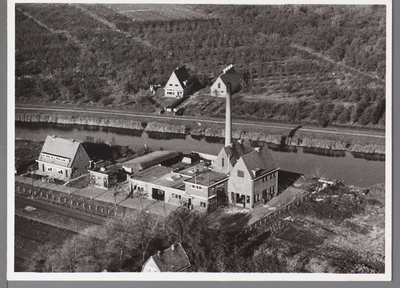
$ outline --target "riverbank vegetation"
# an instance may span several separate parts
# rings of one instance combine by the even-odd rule
[[[261,226],[247,236],[224,228],[212,229],[207,228],[206,215],[183,209],[178,209],[165,220],[143,211],[131,215],[125,219],[116,221],[110,220],[105,225],[93,227],[66,239],[61,246],[39,249],[28,259],[25,265],[29,271],[44,272],[54,271],[63,272],[111,271],[138,272],[149,256],[180,241],[185,249],[192,265],[190,272],[262,272],[379,273],[384,273],[384,258],[385,218],[384,199],[385,189],[383,185],[377,185],[368,189],[361,189],[340,185],[326,189],[311,200],[287,212],[285,216],[290,216],[290,221],[280,220],[279,229],[265,231]]]
[[[385,127],[385,44],[385,5],[167,5],[161,6],[147,4],[115,5],[56,4],[16,4],[16,99],[17,103],[61,103],[84,107],[110,107],[129,110],[150,112],[159,111],[158,101],[162,93],[162,88],[154,96],[149,90],[150,85],[164,85],[174,68],[185,63],[193,78],[205,87],[198,92],[198,97],[187,105],[183,114],[213,116],[224,112],[220,100],[204,96],[209,94],[209,86],[228,64],[233,63],[242,80],[242,90],[232,99],[234,117],[316,123],[321,126],[336,124]],[[147,11],[139,14],[133,11],[138,7]]]
[[[339,127],[331,128],[332,133],[320,133],[319,129],[313,126],[303,127],[308,129],[301,130],[302,126],[292,126],[277,122],[264,126],[257,123],[254,126],[246,124],[234,124],[232,136],[235,139],[250,139],[254,141],[263,141],[270,144],[317,148],[345,151],[375,154],[385,154],[385,142],[384,137],[366,136],[372,131],[360,129],[347,129],[344,127]],[[189,134],[196,137],[203,137],[224,138],[224,123],[211,123],[208,121],[187,121],[178,118],[166,119],[162,119],[162,122],[158,121],[154,121],[154,118],[144,116],[109,114],[105,117],[94,116],[87,116],[87,113],[77,111],[65,113],[61,112],[54,113],[46,112],[27,113],[17,109],[15,116],[16,123],[43,123],[88,125],[86,127],[109,127],[115,129],[131,129],[126,131],[136,131],[140,134],[143,130],[149,132],[172,133],[182,136]],[[357,137],[357,133],[365,134]]]

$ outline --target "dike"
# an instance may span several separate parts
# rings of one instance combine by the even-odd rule
[[[177,125],[156,121],[148,123],[144,122],[125,119],[111,119],[99,117],[82,116],[62,115],[35,113],[26,113],[16,112],[15,119],[16,122],[26,122],[47,123],[83,125],[116,128],[120,128],[150,132],[171,133],[186,135],[211,137],[218,138],[223,138],[225,134],[224,129],[210,128],[199,128],[191,129],[183,125]],[[276,134],[268,134],[260,132],[253,132],[237,130],[232,130],[232,139],[250,139],[254,141],[262,141],[271,144],[286,146],[314,148],[319,148],[340,151],[347,151],[356,153],[375,154],[385,155],[385,146],[372,144],[354,144],[338,141],[323,139],[313,139],[305,137],[288,137]]]

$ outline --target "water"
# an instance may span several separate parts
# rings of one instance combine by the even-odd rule
[[[64,138],[71,139],[76,139],[84,141],[88,137],[93,137],[92,139],[120,145],[126,145],[133,148],[146,145],[155,150],[162,148],[166,150],[171,149],[186,153],[194,151],[212,154],[216,155],[220,151],[224,144],[224,140],[219,138],[201,137],[168,133],[164,134],[160,133],[136,131],[132,130],[97,127],[89,126],[67,125],[35,123],[17,123],[15,130],[15,138],[28,139],[40,141],[44,141],[47,135],[57,135]],[[268,145],[277,165],[282,169],[314,176],[343,180],[346,185],[354,185],[362,187],[369,187],[375,184],[384,183],[385,179],[385,163],[382,156],[377,156],[366,158],[361,154],[352,155],[351,153],[342,151],[332,151],[324,149],[319,149],[292,147],[281,147],[273,145]]]

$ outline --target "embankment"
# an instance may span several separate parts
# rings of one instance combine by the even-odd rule
[[[201,128],[196,127],[192,125],[180,125],[156,121],[147,122],[129,119],[110,118],[91,116],[81,116],[61,114],[61,115],[46,113],[29,113],[17,111],[15,115],[15,122],[22,122],[48,123],[61,124],[66,124],[83,125],[127,129],[151,132],[171,133],[187,135],[223,138],[225,133],[223,129],[211,125],[203,124]],[[290,137],[285,135],[285,133],[277,134],[273,134],[263,131],[255,131],[240,129],[234,129],[231,136],[235,139],[250,139],[254,141],[262,141],[273,144],[284,146],[290,146],[316,148],[372,154],[385,154],[385,146],[380,144],[366,143],[360,141],[354,142],[319,138],[313,138],[302,135]]]

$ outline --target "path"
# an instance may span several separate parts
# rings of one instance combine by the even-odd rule
[[[103,18],[84,7],[78,4],[75,4],[75,7],[79,9],[84,13],[88,15],[94,19],[104,24],[114,31],[122,34],[147,47],[153,49],[160,50],[157,48],[148,41],[142,39],[138,37],[133,36],[132,34],[121,30],[117,28],[115,24],[111,22],[104,18]]]
[[[306,47],[296,44],[289,45],[293,48],[306,52],[314,56],[339,66],[342,67],[362,76],[367,77],[375,81],[377,81],[381,83],[379,84],[385,85],[385,81],[382,80],[377,77],[367,73],[363,72],[339,62],[334,61],[331,59],[325,56],[320,53],[314,51],[310,48]]]

